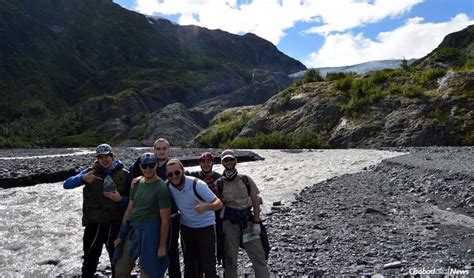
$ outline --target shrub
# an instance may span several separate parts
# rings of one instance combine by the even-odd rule
[[[224,143],[222,144],[221,148],[227,148],[244,149],[253,148],[255,145],[253,138],[249,137],[243,137],[235,139],[233,141]]]
[[[392,85],[391,83],[387,90],[388,94],[392,94],[396,95],[398,94],[402,94],[402,90],[401,86],[392,83]]]
[[[471,58],[467,59],[465,63],[463,68],[465,69],[463,70],[474,70],[474,58]]]
[[[275,131],[268,134],[262,133],[258,133],[256,137],[256,140],[255,147],[261,149],[280,149],[289,148],[290,146],[290,138],[286,135],[281,132]]]
[[[336,89],[342,91],[347,91],[352,88],[352,83],[354,79],[352,76],[347,76],[342,79],[337,80],[336,83]]]
[[[292,136],[291,145],[292,148],[316,148],[318,149],[327,147],[327,143],[323,140],[319,133],[312,131],[303,131]]]
[[[352,86],[349,92],[350,100],[346,103],[344,103],[339,106],[342,111],[351,114],[357,113],[363,108],[374,103],[385,96],[386,93],[382,92],[379,88],[375,86],[367,80],[355,80],[352,82]]]
[[[436,68],[429,68],[429,69],[423,72],[419,80],[419,84],[423,86],[424,86],[433,81],[445,75],[447,71],[446,69]]]
[[[375,71],[370,75],[369,82],[377,85],[385,83],[388,80],[389,76],[388,72],[382,71]]]
[[[304,84],[314,82],[319,82],[324,80],[320,74],[319,70],[318,70],[311,68],[304,74],[303,81]]]
[[[353,74],[349,74],[342,72],[331,72],[326,74],[325,79],[327,81],[333,81],[342,79]]]
[[[404,96],[411,99],[414,98],[420,97],[424,94],[422,94],[422,89],[420,86],[416,85],[406,85],[402,87],[402,91]]]
[[[465,134],[464,138],[463,138],[461,143],[463,144],[461,145],[470,146],[474,146],[474,133],[473,131],[469,131],[469,132]]]
[[[400,66],[403,70],[407,71],[410,70],[410,66],[408,64],[407,59],[406,61],[405,56],[400,64]]]
[[[229,113],[230,114],[225,114],[218,118],[216,122],[212,123],[214,126],[210,128],[207,132],[196,138],[196,142],[206,145],[208,147],[219,147],[219,144],[226,142],[230,142],[239,134],[242,129],[250,119],[250,115],[246,114],[236,115]]]

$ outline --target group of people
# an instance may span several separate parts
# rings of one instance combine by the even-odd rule
[[[261,230],[259,190],[250,177],[239,174],[236,168],[237,160],[233,150],[224,150],[221,154],[221,164],[225,167],[222,174],[213,171],[214,156],[208,151],[199,156],[200,171],[187,172],[179,159],[170,159],[170,143],[165,139],[161,138],[155,141],[152,152],[147,152],[141,155],[128,171],[117,158],[108,144],[101,144],[96,149],[96,159],[90,167],[64,181],[64,189],[76,188],[83,185],[83,212],[82,223],[84,227],[82,277],[94,277],[102,250],[105,244],[111,263],[113,277],[129,277],[138,258],[140,267],[140,277],[164,277],[167,271],[170,278],[182,277],[179,247],[181,242],[184,265],[184,277],[217,277],[216,265],[218,260],[222,262],[224,269],[224,277],[238,277],[237,264],[239,247],[243,247],[251,260],[256,278],[269,276],[264,248],[260,239]]]

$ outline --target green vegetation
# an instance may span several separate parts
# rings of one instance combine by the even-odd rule
[[[469,131],[464,137],[462,140],[461,144],[467,146],[474,146],[474,131]]]
[[[430,68],[426,70],[425,70],[419,75],[418,80],[419,78],[419,83],[421,86],[425,86],[430,84],[430,83],[435,81],[439,78],[443,76],[447,73],[447,70],[446,69],[438,68]]]
[[[348,102],[339,104],[341,111],[351,115],[355,115],[363,109],[373,104],[386,95],[387,93],[381,90],[373,81],[379,82],[381,77],[377,77],[373,79],[353,79],[350,84],[349,93],[349,98]]]
[[[218,118],[214,121],[210,123],[211,127],[207,131],[207,132],[195,138],[195,141],[208,147],[218,147],[231,141],[237,136],[245,125],[251,118],[251,112],[248,110],[241,113],[236,114],[232,112],[223,114]]]
[[[324,79],[320,74],[319,70],[312,68],[308,70],[307,70],[304,75],[303,78],[295,80],[292,86],[293,88],[298,87],[302,85],[307,83],[318,82],[324,81]]]
[[[303,82],[304,84],[314,82],[320,82],[325,80],[321,77],[319,70],[317,70],[313,68],[310,68],[305,74],[303,78]]]
[[[416,85],[406,84],[408,85],[403,85],[401,88],[402,93],[405,97],[410,98],[410,99],[419,97],[423,95],[422,93],[422,89],[420,86]]]
[[[353,73],[335,72],[329,72],[331,73],[327,73],[325,77],[325,81],[331,81],[340,80],[345,78],[349,76],[354,76],[357,74]]]
[[[321,137],[319,133],[311,131],[303,131],[305,132],[289,135],[282,132],[275,131],[270,133],[259,133],[254,137],[246,137],[234,139],[234,140],[223,145],[222,147],[231,148],[247,148],[270,149],[300,148],[314,148],[319,149],[328,147],[327,142]]]

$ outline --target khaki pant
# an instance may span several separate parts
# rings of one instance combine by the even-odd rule
[[[118,278],[127,278],[131,277],[131,272],[135,266],[135,263],[136,259],[132,258],[131,259],[128,255],[131,243],[130,239],[131,233],[129,233],[126,237],[125,241],[123,244],[121,257],[116,261],[115,268],[115,277]],[[140,278],[149,278],[149,277],[142,269],[140,272]]]
[[[225,220],[223,224],[223,228],[225,236],[224,252],[225,254],[225,262],[224,277],[229,278],[238,278],[237,267],[237,261],[239,248],[243,233],[251,232],[252,222],[249,222],[246,229],[241,228],[240,224],[232,224],[229,220]],[[261,240],[257,239],[244,243],[243,245],[251,261],[255,274],[256,278],[263,278],[270,277],[269,271],[266,263],[264,251]]]

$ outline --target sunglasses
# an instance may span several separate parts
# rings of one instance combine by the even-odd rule
[[[181,171],[173,171],[175,172],[171,172],[167,173],[167,177],[172,178],[174,176],[180,177],[179,176],[181,175]]]
[[[148,164],[143,164],[139,165],[142,167],[140,168],[146,169],[148,168],[153,169],[156,165],[156,163],[152,163]]]
[[[222,160],[224,163],[231,162],[235,161],[235,158],[226,158]]]

